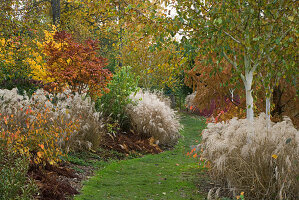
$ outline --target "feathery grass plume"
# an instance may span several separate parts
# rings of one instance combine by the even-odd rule
[[[18,94],[18,90],[15,88],[12,90],[0,90],[0,113],[3,115],[15,115],[19,124],[26,124],[24,116],[30,107],[33,111],[42,113],[47,109],[47,113],[48,119],[46,120],[49,126],[55,125],[62,131],[61,136],[58,140],[60,147],[66,151],[71,150],[75,150],[79,148],[89,149],[93,148],[97,148],[100,142],[101,138],[105,131],[105,128],[102,113],[96,112],[94,104],[86,94],[80,94],[69,91],[71,90],[66,90],[62,93],[55,95],[49,93],[42,89],[38,89],[30,98],[25,94],[24,96]],[[79,126],[76,132],[69,133],[69,124],[75,121]]]
[[[193,107],[195,107],[195,102],[194,101],[196,96],[196,92],[194,92],[186,96],[185,101],[186,106],[189,111],[191,111],[189,109]]]
[[[160,100],[157,95],[148,91],[139,91],[136,95],[132,94],[130,98],[137,103],[133,104],[128,104],[126,111],[131,120],[131,124],[136,133],[138,133],[147,137],[153,137],[159,145],[172,146],[176,144],[180,136],[179,131],[182,127],[179,122],[178,118],[175,111],[168,106],[165,102]]]
[[[38,92],[30,97],[18,95],[17,89],[11,90],[0,90],[0,109],[1,113],[0,118],[0,133],[1,131],[0,139],[2,139],[6,145],[11,147],[14,151],[27,156],[33,161],[39,164],[40,163],[46,164],[47,163],[53,164],[59,161],[62,154],[62,147],[59,140],[63,140],[67,137],[76,132],[77,128],[77,121],[67,120],[64,115],[58,115],[57,111],[44,95],[40,89]]]
[[[95,104],[90,97],[85,94],[80,94],[76,92],[74,93],[68,90],[63,93],[57,95],[58,100],[56,105],[59,110],[61,114],[67,115],[70,118],[78,119],[80,127],[78,133],[73,135],[69,139],[67,143],[68,148],[75,150],[79,148],[88,149],[96,149],[100,145],[101,139],[105,132],[105,124],[104,119],[101,112],[97,112],[95,108]]]
[[[272,122],[268,128],[264,112],[259,117],[255,118],[253,124],[248,124],[248,120],[234,118],[225,123],[209,123],[207,127],[202,134],[202,158],[211,163],[209,171],[212,177],[233,189],[237,192],[245,192],[246,199],[296,199],[299,195],[299,132],[294,127],[290,119],[286,117],[283,122],[275,123]]]
[[[160,90],[155,90],[154,89],[153,94],[155,94],[159,100],[163,102],[169,107],[171,107],[171,103],[172,103],[170,98],[168,96],[164,95],[164,93]]]

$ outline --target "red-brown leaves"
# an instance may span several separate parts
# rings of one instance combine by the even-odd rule
[[[104,92],[109,91],[106,87],[108,82],[111,78],[112,75],[108,69],[104,69],[107,64],[106,59],[102,57],[97,55],[97,45],[96,41],[91,40],[87,40],[84,44],[75,42],[72,36],[64,31],[56,32],[54,36],[54,42],[50,42],[46,43],[44,48],[45,52],[48,57],[47,62],[47,70],[49,73],[50,78],[54,78],[56,84],[59,88],[63,88],[68,85],[72,90],[80,93],[85,92],[89,92],[92,96],[96,95],[100,95]]]

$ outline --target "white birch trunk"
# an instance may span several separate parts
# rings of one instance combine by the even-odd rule
[[[246,111],[247,117],[247,118],[249,121],[253,121],[254,115],[253,108],[253,104],[252,89],[253,73],[254,72],[250,71],[246,73],[245,74],[245,79],[244,83],[246,92],[246,107],[247,113]]]
[[[234,90],[236,89],[229,89],[229,90],[231,94],[231,101],[234,102]]]
[[[245,76],[242,76],[243,81],[244,83],[246,95],[246,113],[248,124],[248,130],[247,143],[251,143],[253,138],[255,137],[255,133],[253,124],[254,118],[253,106],[252,87],[253,75],[253,71],[251,70],[246,70],[245,72]]]
[[[271,107],[270,96],[266,96],[266,118],[268,128],[270,125],[270,111]]]
[[[245,87],[246,97],[246,111],[247,120],[251,122],[253,122],[254,117],[253,106],[252,88],[253,76],[253,72],[255,71],[255,67],[253,68],[251,68],[250,61],[247,55],[245,55],[244,58],[245,72],[245,76],[241,76]]]
[[[250,59],[248,55],[246,54],[244,55],[244,59],[245,75],[241,73],[241,77],[243,81],[246,93],[246,104],[247,116],[247,120],[252,123],[254,118],[253,105],[252,89],[253,75],[254,71],[255,73],[256,67],[259,65],[256,62],[254,66],[251,66]],[[237,71],[238,67],[238,66],[236,62],[231,60],[226,54],[223,50],[224,57],[233,65],[233,66]]]

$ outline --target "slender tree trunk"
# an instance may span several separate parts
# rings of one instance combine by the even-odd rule
[[[266,119],[268,122],[269,124],[270,120],[270,106],[271,108],[270,103],[270,96],[268,97],[267,95],[266,100]]]
[[[234,90],[236,89],[229,89],[229,90],[231,94],[231,101],[234,102]]]
[[[119,38],[120,43],[119,48],[119,67],[122,67],[123,65],[122,60],[122,56],[123,40],[123,29],[122,27],[123,23],[122,25],[123,21],[122,23],[123,15],[123,9],[121,4],[121,0],[119,0],[119,23],[120,27]]]
[[[241,77],[244,84],[246,95],[246,105],[247,115],[247,119],[249,122],[253,122],[254,117],[253,106],[252,87],[253,78],[253,74],[255,71],[258,65],[258,63],[255,63],[252,67],[250,57],[249,55],[245,53],[244,58],[244,62],[245,74],[242,74],[241,72]],[[237,71],[238,66],[236,62],[237,61],[232,61],[226,54],[224,50],[223,52],[224,56],[228,62],[230,62]]]
[[[60,16],[61,12],[60,5],[60,0],[51,0],[52,15],[53,19],[53,23],[54,25],[58,25],[60,22]]]
[[[245,86],[246,94],[246,100],[247,118],[249,121],[253,121],[254,116],[253,107],[253,103],[252,90],[251,85],[252,87],[252,73],[247,73],[245,77],[246,77],[246,82]]]
[[[253,70],[249,68],[245,68],[245,76],[242,77],[244,83],[246,95],[246,110],[248,125],[248,132],[247,143],[251,143],[252,142],[252,138],[255,137],[255,133],[253,124],[252,124],[254,119],[253,104],[252,90],[253,74]],[[247,66],[249,67],[248,64]]]
[[[246,108],[247,120],[250,120],[248,121],[253,122],[254,115],[253,108],[253,104],[252,89],[253,75],[254,69],[252,69],[250,65],[250,61],[246,54],[244,57],[245,71],[245,76],[242,77],[242,79],[244,83],[246,94]]]
[[[271,91],[270,86],[268,86],[268,90],[266,90],[266,119],[270,121],[271,104]]]
[[[267,126],[269,129],[270,125],[270,120],[271,122],[270,118],[271,114],[270,115],[271,109],[271,93],[270,86],[268,86],[268,91],[266,93],[266,116]]]

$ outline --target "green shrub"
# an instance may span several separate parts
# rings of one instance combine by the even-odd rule
[[[108,93],[103,95],[97,102],[97,110],[103,112],[105,116],[110,116],[113,120],[118,122],[123,127],[128,124],[128,117],[125,112],[125,107],[133,101],[129,98],[130,94],[135,93],[139,90],[138,85],[138,77],[135,77],[134,73],[131,72],[131,67],[122,67],[113,77],[111,82],[109,83],[108,88],[111,91]]]
[[[29,160],[26,158],[18,155],[14,153],[7,148],[6,149],[0,140],[0,199],[5,200],[16,200],[20,199],[24,200],[28,200],[32,199],[32,197],[37,191],[37,187],[32,180],[30,180],[27,176],[28,169],[29,165]]]

